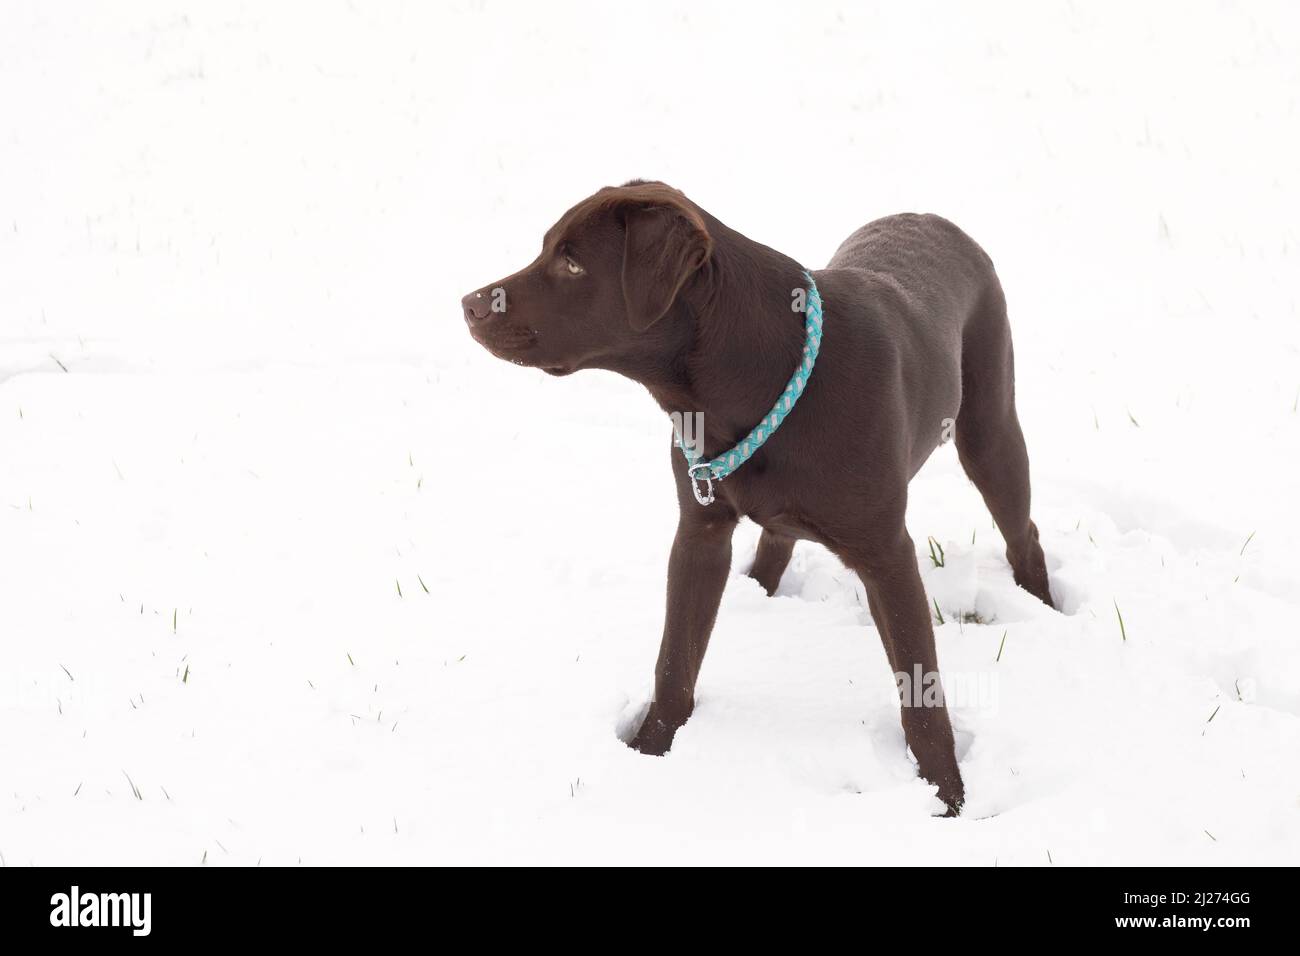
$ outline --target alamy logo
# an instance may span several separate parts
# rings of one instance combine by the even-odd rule
[[[702,412],[671,412],[670,417],[673,424],[675,438],[677,443],[692,461],[703,457],[704,425],[704,417]]]
[[[50,924],[56,927],[131,927],[134,936],[148,936],[151,928],[151,893],[93,893],[81,894],[78,886],[72,885],[70,893],[56,893],[51,898]]]

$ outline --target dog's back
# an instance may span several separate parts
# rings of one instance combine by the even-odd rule
[[[991,259],[975,241],[949,220],[932,214],[903,213],[874,220],[851,234],[839,247],[826,268],[855,270],[867,274],[873,282],[886,284],[903,296],[917,317],[967,319],[991,297],[1000,299],[1001,291]]]

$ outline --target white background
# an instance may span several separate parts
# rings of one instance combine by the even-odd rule
[[[1300,857],[1300,515],[1295,500],[1300,434],[1297,300],[1300,19],[1289,3],[760,5],[507,3],[5,4],[0,9],[0,858],[5,863],[809,862],[1022,864],[1295,863]],[[968,808],[949,821],[906,755],[890,673],[854,581],[825,551],[802,544],[775,599],[744,578],[757,530],[744,526],[693,718],[666,759],[640,757],[617,739],[644,704],[661,625],[664,567],[675,521],[666,420],[638,386],[602,372],[555,380],[493,360],[465,334],[458,297],[529,262],[547,225],[588,192],[636,176],[667,180],[732,226],[816,268],[862,222],[901,210],[940,212],[965,228],[992,254],[1009,296],[1038,521],[1061,614],[1014,588],[997,533],[948,447],[913,482],[910,523],[927,587],[948,623],[936,628],[944,672],[987,690],[954,709]],[[945,568],[930,565],[928,535],[946,548]]]

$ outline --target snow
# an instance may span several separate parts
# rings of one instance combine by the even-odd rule
[[[958,864],[1293,864],[1300,860],[1300,519],[1294,470],[1300,457],[1300,324],[1297,320],[1300,15],[1286,3],[933,5],[647,6],[473,2],[433,5],[6,5],[0,22],[0,854],[7,865],[538,862],[765,862]],[[993,254],[1008,293],[1018,358],[1018,399],[1033,464],[1034,505],[1061,614],[1014,587],[997,532],[948,447],[913,482],[909,521],[927,588],[947,622],[936,629],[969,800],[962,818],[947,821],[905,751],[889,669],[854,579],[825,551],[802,543],[775,598],[744,577],[758,530],[744,525],[692,718],[665,759],[638,756],[618,740],[644,706],[660,632],[665,564],[675,522],[666,421],[638,385],[595,371],[559,380],[493,360],[465,334],[458,296],[531,260],[545,228],[579,197],[636,175],[668,180],[733,226],[817,268],[858,224],[898,210],[937,211],[959,223]]]

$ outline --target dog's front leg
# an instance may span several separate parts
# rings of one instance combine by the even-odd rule
[[[656,667],[654,696],[646,717],[629,746],[644,754],[661,755],[669,750],[676,732],[692,714],[696,683],[730,568],[731,540],[738,519],[715,506],[705,515],[700,507],[691,502],[683,512],[672,547],[668,570],[667,604],[662,642]]]
[[[902,723],[906,741],[916,759],[921,776],[938,787],[938,798],[946,805],[949,816],[957,815],[964,800],[964,788],[956,760],[954,737],[940,681],[934,633],[924,588],[918,571],[913,543],[904,529],[888,543],[881,542],[856,554],[845,555],[846,561],[860,575],[868,594],[870,609],[893,669],[900,696]]]

